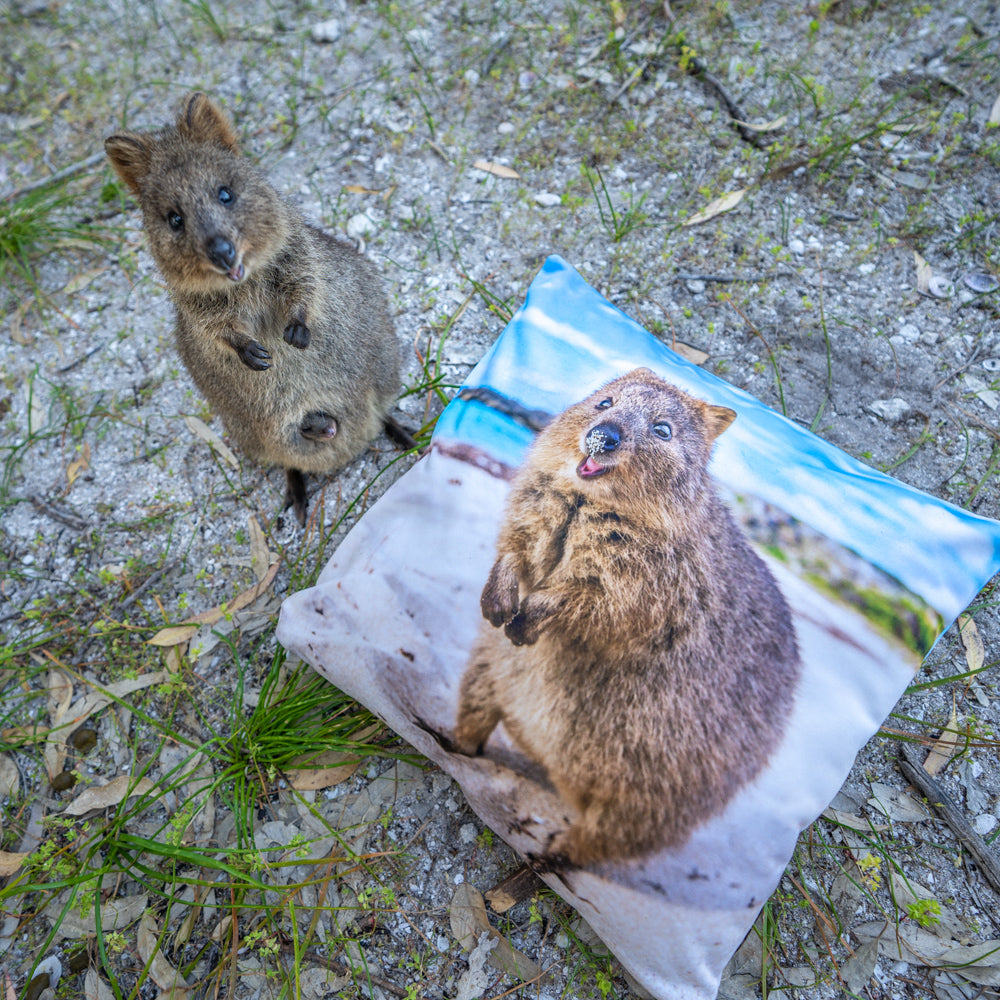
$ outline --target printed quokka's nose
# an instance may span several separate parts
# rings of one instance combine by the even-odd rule
[[[620,430],[611,423],[602,423],[591,429],[588,433],[586,439],[586,443],[589,453],[593,455],[614,451],[621,443]]]
[[[236,261],[236,249],[231,241],[221,236],[217,236],[210,239],[206,246],[206,252],[210,261],[217,266],[225,270],[231,269]]]

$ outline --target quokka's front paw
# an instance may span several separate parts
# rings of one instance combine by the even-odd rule
[[[284,340],[289,344],[294,347],[301,350],[307,348],[310,342],[310,332],[308,328],[304,323],[297,320],[294,320],[288,324],[284,330],[283,335]]]
[[[237,354],[242,363],[252,370],[259,371],[267,370],[270,366],[271,355],[263,345],[256,341],[250,340],[235,348]]]
[[[313,412],[306,415],[301,422],[299,430],[303,437],[317,441],[328,441],[336,436],[338,428],[336,419],[330,415],[319,412]]]

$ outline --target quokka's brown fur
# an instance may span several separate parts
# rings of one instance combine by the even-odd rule
[[[399,387],[399,352],[379,274],[354,248],[314,227],[271,186],[261,172],[239,151],[236,133],[224,113],[201,92],[186,97],[175,124],[153,132],[118,132],[104,143],[113,168],[138,199],[152,254],[165,279],[176,309],[176,340],[190,375],[248,457],[260,464],[285,466],[288,474],[288,500],[301,522],[307,510],[303,472],[332,473],[361,451],[382,427]]]
[[[717,495],[706,470],[713,441],[737,416],[732,410],[695,399],[643,368],[615,380],[563,413],[541,432],[515,479],[498,541],[498,555],[481,596],[484,624],[462,680],[454,745],[463,754],[480,754],[500,721],[524,756],[541,765],[570,811],[571,823],[542,853],[578,865],[633,858],[685,844],[694,828],[721,811],[735,793],[758,774],[778,742],[791,708],[800,663],[789,609],[773,578]]]

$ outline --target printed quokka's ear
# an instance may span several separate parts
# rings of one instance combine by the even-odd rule
[[[149,171],[154,141],[150,136],[131,132],[120,132],[105,139],[105,149],[113,168],[120,178],[134,194],[140,195],[140,186]]]
[[[727,429],[737,416],[736,412],[730,408],[709,404],[705,404],[704,412],[706,419],[707,428],[710,438],[714,439]]]
[[[197,142],[214,143],[236,153],[238,146],[238,137],[230,121],[223,111],[202,92],[193,92],[185,100],[177,121],[178,132],[184,137]]]

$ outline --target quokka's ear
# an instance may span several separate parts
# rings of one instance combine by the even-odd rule
[[[238,137],[230,121],[223,111],[202,92],[192,92],[185,100],[177,120],[177,129],[182,136],[196,142],[212,143],[234,152],[238,150]]]
[[[105,149],[113,168],[120,178],[134,194],[140,195],[140,187],[150,168],[154,140],[148,135],[126,131],[112,135],[105,140]]]
[[[704,414],[706,419],[708,433],[712,439],[717,437],[731,425],[738,415],[735,411],[726,407],[709,404],[705,404]]]

